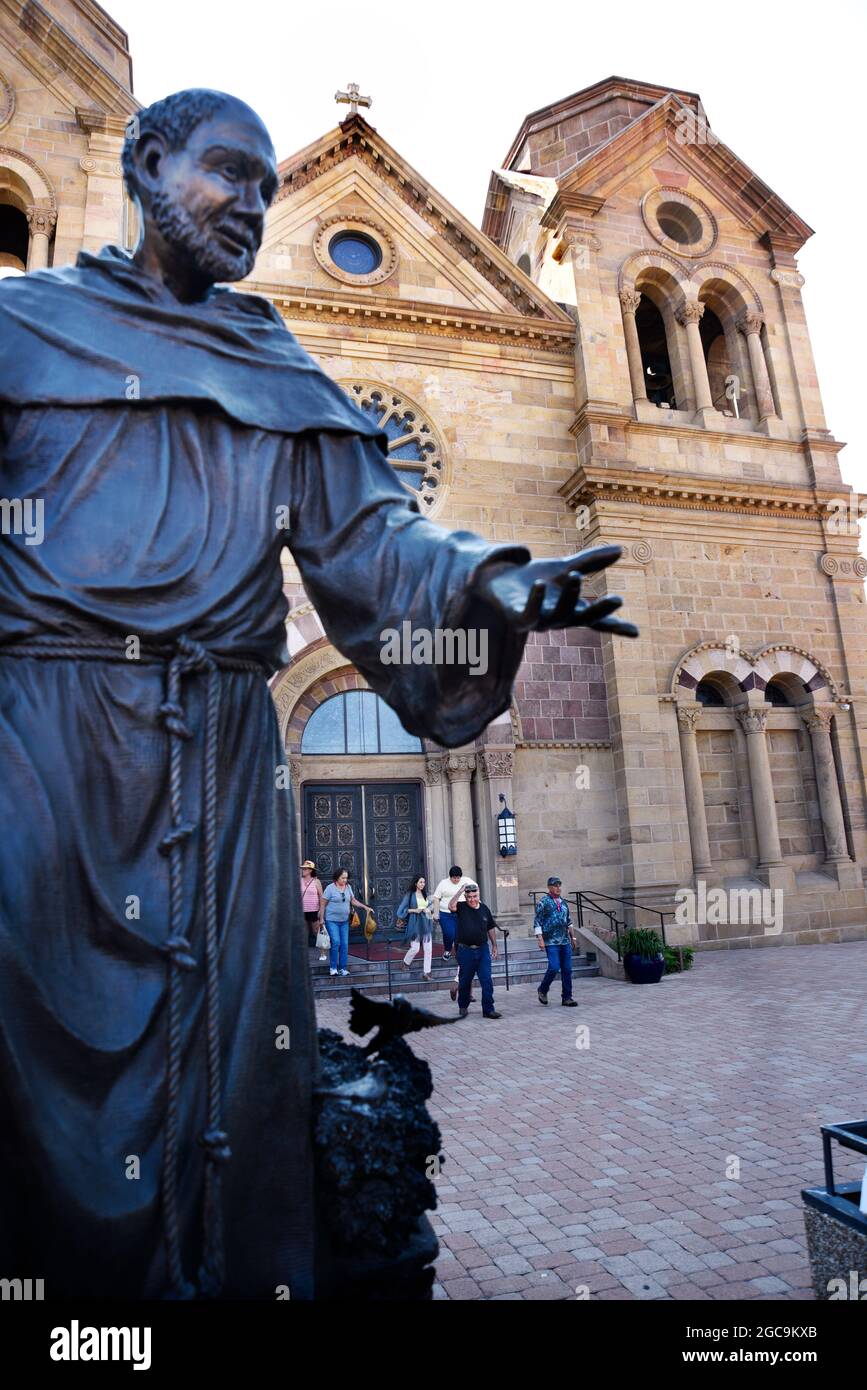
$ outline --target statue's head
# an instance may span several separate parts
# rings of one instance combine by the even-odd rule
[[[159,268],[201,286],[240,280],[250,273],[263,237],[265,213],[277,190],[276,158],[268,132],[257,114],[243,102],[222,92],[195,88],[170,95],[138,113],[131,123],[121,156],[126,187],[141,206],[144,239]]]

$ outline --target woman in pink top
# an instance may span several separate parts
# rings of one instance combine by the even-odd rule
[[[307,859],[301,866],[301,889],[302,907],[309,934],[308,945],[314,948],[316,944],[316,936],[322,925],[322,914],[323,892],[321,882],[315,874],[315,863]],[[323,952],[319,958],[321,962],[327,958]]]

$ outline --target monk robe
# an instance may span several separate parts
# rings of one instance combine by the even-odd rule
[[[477,594],[483,566],[527,561],[523,547],[496,547],[425,521],[388,464],[383,436],[298,345],[267,300],[218,287],[198,304],[182,305],[120,252],[110,248],[75,265],[0,282],[0,495],[42,506],[43,536],[16,531],[0,541],[0,1274],[45,1279],[46,1296],[275,1298],[280,1285],[296,1300],[314,1297],[314,1189],[309,1110],[317,1069],[314,1011],[300,902],[292,794],[276,771],[286,762],[266,678],[286,662],[280,551],[288,543],[329,638],[396,710],[407,729],[451,746],[466,742],[507,707],[523,644]],[[382,664],[382,633],[406,620],[415,628],[486,627],[492,661],[483,676],[452,667]]]

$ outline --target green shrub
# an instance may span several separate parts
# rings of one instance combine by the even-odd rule
[[[665,974],[672,973],[680,973],[682,968],[684,972],[692,967],[694,959],[694,949],[686,945],[675,949],[666,945],[664,949],[665,959]],[[681,952],[683,959],[683,964],[681,968]]]

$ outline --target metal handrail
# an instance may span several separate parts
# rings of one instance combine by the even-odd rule
[[[663,946],[666,947],[665,919],[663,911],[640,902],[634,899],[629,899],[601,893],[595,893],[589,894],[585,891],[580,890],[575,894],[576,900],[580,897],[588,902],[591,907],[615,922],[615,938],[619,955],[619,942],[620,934],[619,927],[625,927],[626,923],[619,920],[616,915],[593,901],[594,896],[610,901],[620,903],[623,907],[636,908],[653,915],[659,919],[659,929]]]
[[[399,933],[391,936],[385,934],[385,941],[387,949],[387,953],[386,957],[387,965],[388,996],[390,1003],[393,997],[392,986],[391,953],[391,944],[398,941],[403,942],[405,938],[403,933]]]
[[[504,963],[506,986],[507,993],[510,988],[509,963],[508,952],[508,938],[510,933],[508,928],[501,927],[495,922],[495,928],[503,934],[504,940]]]
[[[663,946],[667,945],[665,931],[665,915],[663,911],[640,902],[633,898],[611,895],[595,890],[576,890],[572,893],[563,896],[570,900],[574,899],[579,928],[584,927],[583,912],[585,904],[592,910],[607,918],[612,925],[619,953],[620,928],[626,926],[625,921],[621,921],[614,912],[600,905],[595,899],[599,899],[620,904],[625,907],[636,908],[654,915],[659,918],[659,928]],[[531,890],[530,894],[535,910],[537,898],[545,895],[545,890]]]

